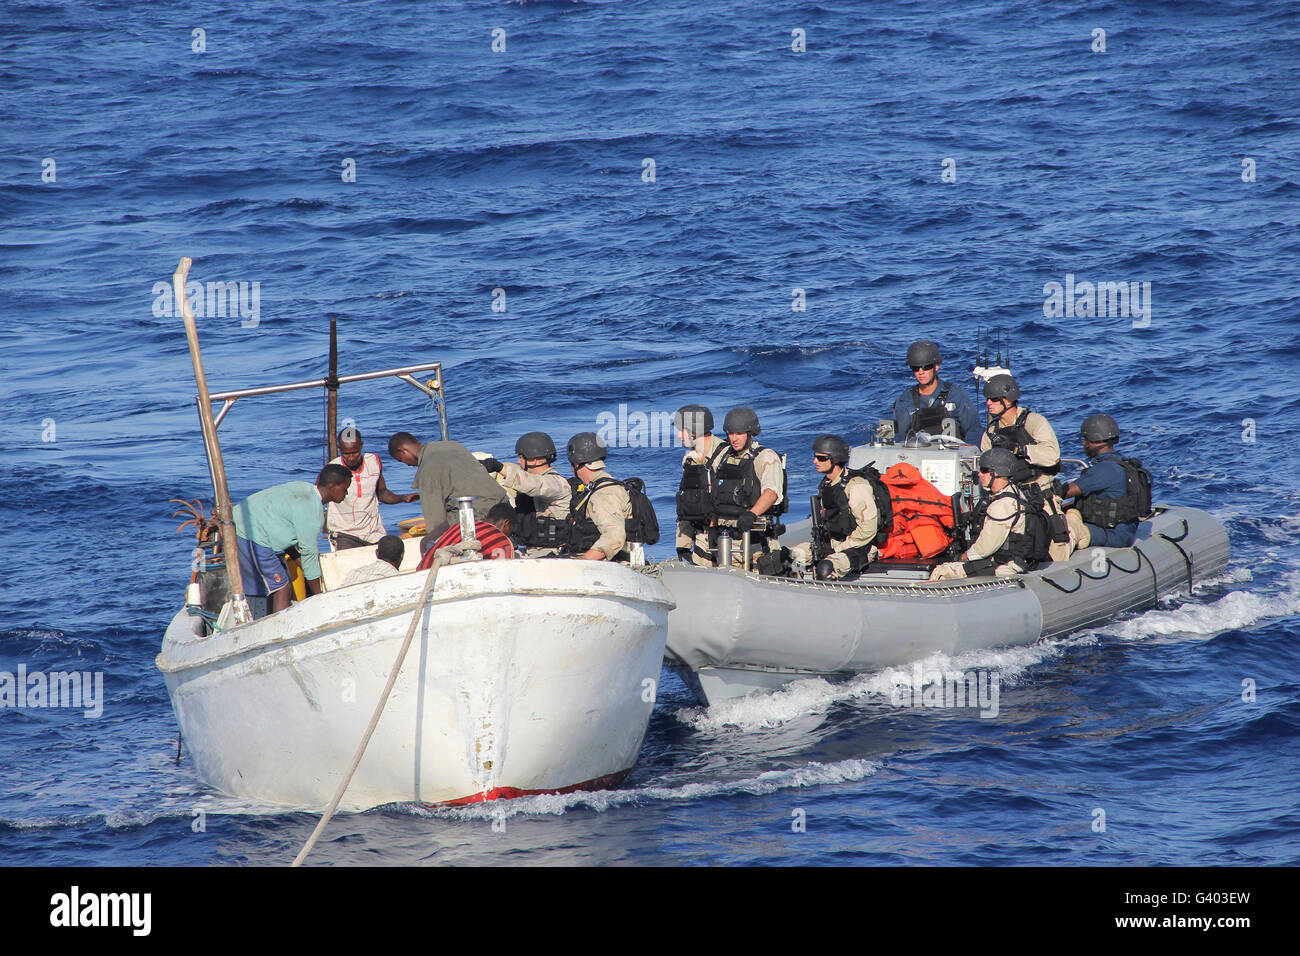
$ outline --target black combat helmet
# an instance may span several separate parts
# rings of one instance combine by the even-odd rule
[[[1119,439],[1119,429],[1117,423],[1111,416],[1104,414],[1093,414],[1086,418],[1081,425],[1080,438],[1089,442],[1100,443],[1112,443]]]
[[[933,364],[937,365],[941,363],[941,354],[938,346],[935,342],[928,340],[918,340],[908,348],[906,356],[906,364],[914,369]]]
[[[528,460],[537,459],[545,459],[549,464],[557,459],[557,452],[551,437],[544,432],[536,431],[525,434],[518,439],[515,446],[515,454]]]
[[[679,409],[674,415],[673,421],[675,429],[685,430],[693,439],[711,433],[714,427],[714,419],[710,410],[705,406],[698,404],[688,404]]]
[[[1021,470],[1021,463],[1015,454],[1005,448],[993,448],[981,454],[979,464],[981,470],[987,469],[993,474],[1012,480]]]
[[[740,406],[730,410],[724,420],[724,431],[729,434],[736,434],[747,433],[753,437],[760,433],[759,417],[753,409],[744,406]]]
[[[1010,374],[1004,373],[992,376],[984,386],[984,396],[988,399],[1005,399],[1013,403],[1017,402],[1020,396],[1020,390],[1016,381]]]
[[[814,454],[823,454],[828,455],[833,463],[840,464],[846,464],[850,456],[850,450],[847,442],[842,436],[831,434],[824,434],[819,436],[814,440],[812,448]]]
[[[604,443],[595,432],[582,432],[572,437],[567,444],[567,454],[572,465],[585,465],[606,458],[608,452]]]

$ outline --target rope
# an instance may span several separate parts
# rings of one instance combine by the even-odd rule
[[[299,867],[315,845],[338,806],[363,756],[385,708],[424,610],[427,601],[442,567],[451,562],[453,557],[478,547],[478,540],[471,540],[439,550],[436,554],[420,596],[416,603],[416,610],[378,703],[356,752],[328,808],[293,862],[292,867]]]

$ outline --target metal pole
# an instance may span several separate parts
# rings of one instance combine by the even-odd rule
[[[186,335],[197,385],[199,410],[205,447],[213,480],[215,500],[213,514],[220,527],[224,555],[230,581],[235,625],[252,622],[252,615],[245,596],[239,562],[236,532],[226,476],[215,425],[212,415],[210,399],[199,347],[195,318],[186,295],[186,284],[192,261],[188,256],[181,259],[173,278],[174,293],[183,315]]]
[[[326,453],[326,464],[338,455],[337,444],[337,429],[338,359],[336,317],[330,316],[329,372],[325,387],[326,393],[326,439],[325,443]]]

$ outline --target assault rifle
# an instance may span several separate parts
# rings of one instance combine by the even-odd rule
[[[811,511],[811,544],[813,565],[828,556],[831,551],[831,541],[829,533],[825,528],[822,521],[819,497],[814,495],[810,497]]]

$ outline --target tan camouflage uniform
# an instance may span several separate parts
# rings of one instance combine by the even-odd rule
[[[569,481],[552,466],[542,473],[532,473],[512,462],[503,462],[498,477],[499,483],[510,492],[526,494],[532,497],[538,515],[563,520],[569,516],[572,491]],[[528,548],[528,557],[541,557],[556,554],[559,548]]]
[[[632,517],[631,501],[625,488],[619,484],[606,484],[599,488],[587,499],[586,512],[602,535],[592,546],[605,554],[607,560],[619,559],[621,563],[627,563],[626,551],[627,547],[626,521]],[[599,461],[586,465],[594,471],[604,471],[604,463]],[[585,491],[580,491],[572,504],[580,504],[585,496]]]
[[[849,556],[843,552],[850,549],[870,546],[869,559],[874,560],[878,555],[878,550],[874,545],[879,517],[871,484],[867,478],[856,476],[849,480],[845,488],[850,510],[857,522],[853,532],[843,540],[831,539],[831,554],[826,556],[838,577],[848,573],[852,570]],[[811,563],[811,542],[804,542],[790,549],[797,559],[807,564]],[[838,480],[842,483],[847,472],[843,472]]]
[[[1022,425],[1035,443],[1024,446],[1025,457],[1031,465],[1041,468],[1050,468],[1060,464],[1060,446],[1054,431],[1044,416],[1030,410],[1025,416]],[[1042,474],[1036,480],[1043,493],[1045,512],[1049,518],[1063,513],[1062,500],[1052,493],[1053,474]],[[1071,533],[1071,541],[1061,543],[1052,542],[1049,549],[1049,555],[1052,561],[1065,561],[1076,546],[1078,536],[1067,519],[1067,527]],[[993,446],[987,428],[980,439],[980,451],[987,451]]]
[[[978,535],[966,552],[966,560],[979,560],[993,555],[1004,545],[1010,533],[1026,533],[1025,501],[1017,489],[1014,496],[1003,493],[990,502]],[[968,577],[963,561],[942,563],[933,569],[930,580],[935,581]],[[1012,561],[997,566],[994,570],[995,576],[1011,576],[1026,571],[1019,563]]]

